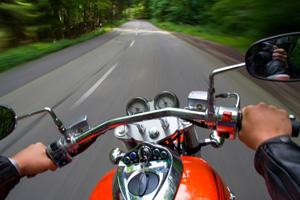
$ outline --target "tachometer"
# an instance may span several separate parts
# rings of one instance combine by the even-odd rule
[[[177,97],[174,93],[167,91],[166,91],[159,93],[154,99],[154,106],[156,109],[160,109],[169,107],[173,107],[178,108],[179,106],[179,101]]]
[[[149,111],[150,107],[148,102],[145,98],[141,97],[136,97],[132,99],[128,102],[128,103],[126,107],[126,111],[128,115],[131,115],[140,113],[144,112]]]

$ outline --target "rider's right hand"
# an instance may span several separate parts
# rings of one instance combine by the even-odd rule
[[[275,44],[274,47],[275,48],[272,55],[272,59],[276,60],[280,60],[286,63],[287,59],[287,54],[285,50],[281,48],[278,48]]]
[[[255,150],[265,141],[272,138],[283,135],[291,135],[292,129],[291,122],[286,111],[282,109],[278,109],[274,106],[270,106],[263,103],[261,103],[255,106],[251,105],[243,108],[242,111],[243,116],[242,123],[242,129],[239,133],[239,138],[245,145],[254,150]]]

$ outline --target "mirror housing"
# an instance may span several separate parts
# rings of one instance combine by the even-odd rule
[[[300,81],[300,32],[294,32],[275,36],[260,40],[251,45],[246,54],[245,59],[246,67],[249,73],[253,76],[257,78],[265,80],[278,81]]]
[[[14,111],[11,107],[4,105],[0,105],[0,140],[1,140],[10,134],[15,128],[17,124],[17,120],[16,115]]]

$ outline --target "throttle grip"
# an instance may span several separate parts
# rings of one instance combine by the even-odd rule
[[[299,136],[300,128],[300,122],[293,120],[291,120],[292,128],[292,135],[290,136],[294,137],[298,137]],[[237,119],[237,125],[236,125],[239,133],[240,130],[241,132],[242,126],[242,122],[243,116],[241,111],[239,111]]]
[[[237,125],[236,125],[239,133],[240,130],[241,132],[242,126],[242,120],[243,116],[241,111],[238,112],[237,121]]]
[[[291,122],[292,124],[292,137],[298,137],[299,136],[300,128],[300,122],[292,120]]]

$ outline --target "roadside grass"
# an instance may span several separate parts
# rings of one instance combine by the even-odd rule
[[[246,51],[250,45],[256,41],[254,38],[245,36],[238,36],[240,37],[229,35],[225,35],[221,33],[218,29],[209,27],[207,26],[195,26],[191,25],[177,24],[170,22],[158,22],[157,20],[153,19],[149,21],[156,26],[160,28],[165,30],[183,33],[199,37],[216,42],[230,46],[231,46],[243,52],[247,52]]]
[[[63,39],[58,41],[52,42],[42,42],[30,44],[19,47],[13,48],[0,54],[0,73],[2,72],[21,65],[33,60],[37,59],[49,54],[60,50],[73,45],[80,43],[108,32],[113,28],[118,26],[128,21],[126,20],[120,20],[108,25],[104,26],[101,33],[99,30],[84,34],[77,38],[73,39]]]

